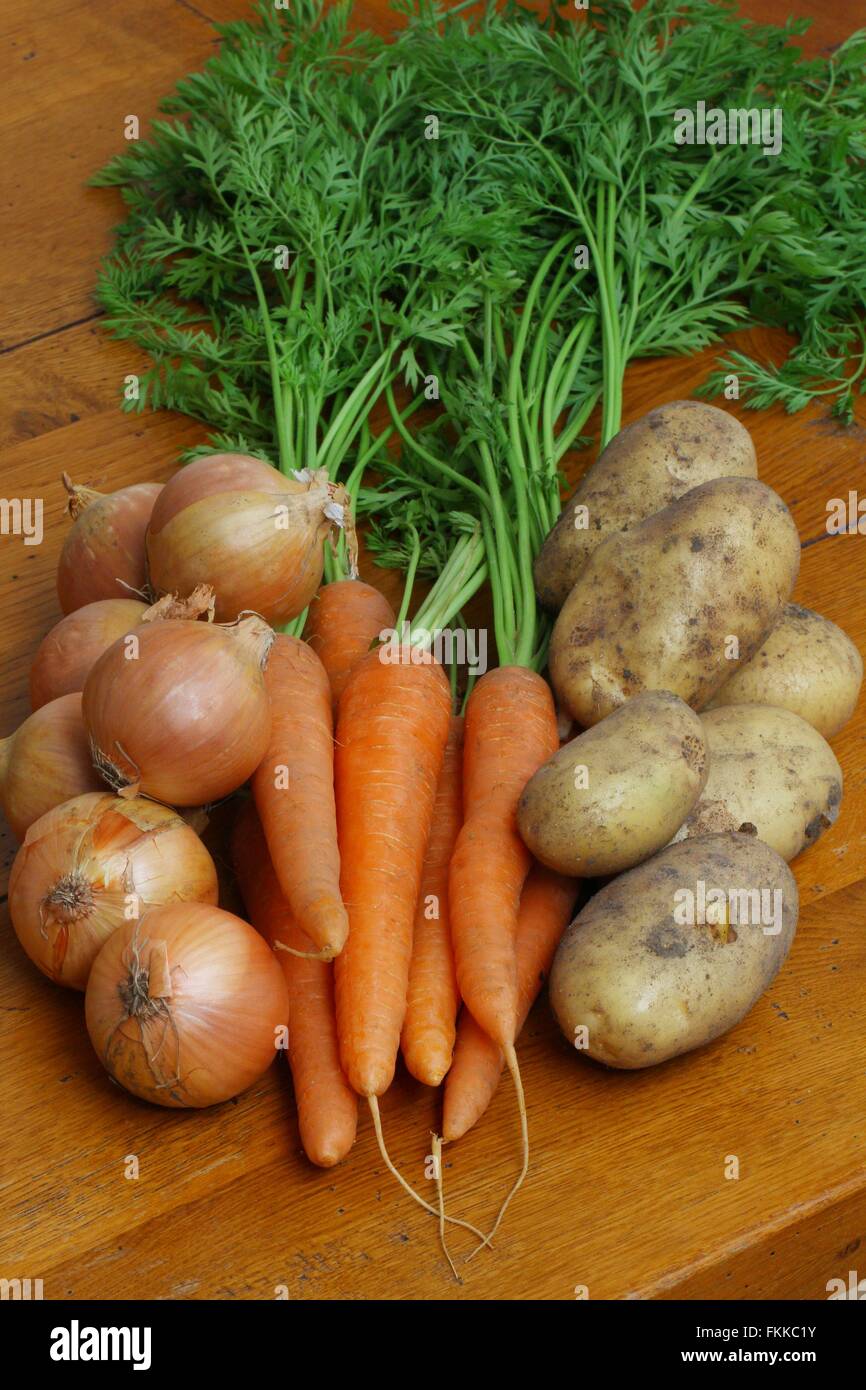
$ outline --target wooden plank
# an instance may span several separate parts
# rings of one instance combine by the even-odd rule
[[[121,198],[83,187],[91,174],[124,145],[123,122],[128,114],[138,115],[144,134],[162,96],[187,72],[200,66],[210,53],[216,35],[200,14],[171,0],[153,0],[145,6],[130,6],[123,1],[49,0],[37,7],[16,0],[5,8],[3,36],[7,54],[4,113],[0,123],[0,162],[14,172],[7,195],[12,204],[12,226],[27,234],[8,237],[0,275],[0,294],[6,307],[0,349],[27,341],[97,314],[92,295],[94,268],[110,245],[110,230],[120,217]],[[238,0],[236,13],[244,12],[243,0]]]
[[[577,1056],[558,1035],[544,1003],[535,1008],[520,1043],[533,1143],[531,1176],[496,1244],[464,1270],[464,1285],[455,1287],[437,1251],[434,1222],[402,1195],[381,1165],[366,1118],[350,1161],[337,1170],[315,1173],[300,1154],[286,1077],[277,1069],[233,1105],[195,1114],[162,1113],[130,1099],[108,1083],[83,1031],[80,996],[58,990],[22,961],[7,929],[0,938],[0,1077],[6,1102],[7,1159],[3,1181],[4,1263],[45,1279],[45,1297],[271,1297],[282,1282],[293,1298],[572,1299],[579,1284],[597,1298],[694,1296],[823,1297],[826,1280],[841,1273],[846,1247],[862,1233],[866,1173],[860,1004],[866,960],[866,883],[806,907],[788,965],[746,1021],[703,1051],[643,1073],[614,1073]],[[447,1154],[448,1209],[483,1225],[489,1222],[519,1160],[511,1088],[504,1084],[484,1122]],[[439,1120],[432,1095],[402,1074],[383,1104],[384,1121],[394,1162],[421,1189],[429,1129]],[[130,1154],[140,1159],[139,1179],[123,1176]],[[739,1179],[724,1177],[732,1155],[740,1161]],[[457,1232],[454,1253],[466,1253],[472,1240]],[[51,1106],[50,1135],[42,1121]]]
[[[100,317],[12,350],[0,357],[0,378],[3,384],[3,398],[0,402],[0,446],[5,448],[89,419],[99,413],[119,412],[124,379],[129,373],[142,373],[148,365],[147,356],[130,344],[114,340],[104,331]]]

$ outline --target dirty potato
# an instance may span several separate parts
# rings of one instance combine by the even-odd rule
[[[757,477],[755,449],[748,431],[730,413],[696,400],[672,401],[653,410],[619,432],[582,479],[539,553],[535,567],[536,590],[543,605],[555,611],[561,607],[596,546],[611,533],[626,531],[656,511],[662,509],[694,487],[717,477]]]
[[[781,856],[754,836],[733,833],[706,836],[677,843],[604,887],[578,915],[561,939],[550,975],[550,1001],[562,1032],[574,1045],[608,1066],[629,1069],[648,1067],[711,1042],[740,1021],[771,983],[787,956],[797,926],[798,898],[794,878]]]
[[[718,830],[752,830],[788,862],[810,845],[837,819],[842,797],[843,773],[830,746],[812,726],[789,710],[756,704],[730,706],[705,712],[701,717],[709,758],[709,773],[703,793],[678,832],[677,840]]]
[[[863,676],[863,661],[858,649],[844,631],[832,622],[813,611],[795,604],[787,604],[780,621],[751,660],[740,667],[713,696],[707,708],[756,703],[789,709],[806,720],[826,738],[832,738],[851,718],[858,698]]]
[[[707,760],[701,719],[682,700],[667,691],[643,693],[559,750],[530,778],[518,805],[518,825],[523,840],[538,860],[563,874],[584,877],[617,874],[643,861],[667,843],[697,802],[707,778]]]
[[[756,479],[726,478],[703,483],[628,532],[608,537],[595,551],[557,618],[550,645],[550,675],[560,702],[580,725],[590,727],[645,689],[671,690],[695,709],[701,710],[735,667],[751,659],[780,618],[799,570],[800,547],[796,526],[781,497]]]

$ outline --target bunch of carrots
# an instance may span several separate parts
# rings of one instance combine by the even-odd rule
[[[344,1159],[355,1141],[358,1097],[367,1100],[384,1160],[402,1185],[412,1191],[387,1157],[378,1104],[394,1077],[399,1050],[411,1075],[428,1086],[444,1085],[442,1139],[456,1141],[483,1116],[506,1064],[520,1085],[514,1044],[574,908],[577,885],[533,863],[515,828],[517,799],[529,777],[559,744],[552,698],[544,680],[524,666],[500,667],[481,677],[467,698],[465,713],[455,712],[452,685],[437,660],[410,636],[398,652],[376,644],[399,620],[381,593],[359,579],[344,579],[322,586],[307,617],[307,641],[283,632],[276,637],[265,672],[273,713],[271,741],[234,828],[232,858],[249,917],[280,957],[290,997],[289,1054],[303,1146],[311,1161],[326,1168]],[[435,1176],[441,1181],[440,1138],[434,1135]],[[521,1095],[524,1147],[521,1181],[527,1161],[525,1112]],[[412,1192],[436,1216],[453,1219]]]

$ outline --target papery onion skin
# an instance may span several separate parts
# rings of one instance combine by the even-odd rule
[[[283,625],[305,610],[322,578],[324,542],[332,526],[322,511],[330,496],[325,481],[302,482],[289,478],[260,460],[244,455],[225,454],[203,457],[186,466],[169,481],[154,508],[147,536],[148,572],[153,593],[187,592],[202,582],[212,585],[217,595],[216,620],[231,621],[244,611],[254,611],[275,627]]]
[[[37,650],[30,672],[31,706],[33,710],[65,694],[82,691],[89,671],[100,655],[118,638],[137,624],[147,610],[147,605],[139,600],[119,598],[99,600],[85,605],[66,615],[47,634]]]
[[[104,790],[104,783],[93,766],[89,742],[82,715],[82,695],[78,692],[64,695],[43,705],[26,719],[15,733],[0,742],[0,799],[6,819],[16,838],[21,841],[29,827],[48,811],[68,800],[90,791]]]
[[[255,1082],[273,1061],[288,1019],[288,996],[283,974],[269,946],[245,921],[218,908],[192,903],[152,909],[138,923],[129,923],[108,940],[93,964],[85,998],[86,1026],[97,1054],[112,1077],[136,1096],[162,1106],[201,1108],[228,1100]]]
[[[57,571],[57,592],[62,611],[67,614],[87,604],[101,599],[134,597],[144,591],[146,583],[145,534],[154,503],[162,489],[162,485],[153,483],[136,484],[108,494],[101,494],[89,489],[76,489],[66,480],[67,489],[72,493],[68,510],[75,520],[63,544]]]
[[[228,627],[171,619],[142,626],[128,637],[121,638],[95,663],[84,687],[83,712],[95,762],[107,782],[123,794],[140,792],[174,806],[196,806],[214,802],[234,791],[252,775],[264,755],[270,736],[270,706],[262,671],[274,633],[259,619],[253,616]]]
[[[214,862],[194,830],[172,809],[141,799],[124,800],[105,791],[81,796],[56,807],[31,826],[13,864],[9,884],[10,915],[20,944],[36,966],[57,983],[83,991],[92,965],[103,943],[119,928],[154,905],[191,900],[215,904],[219,893]]]

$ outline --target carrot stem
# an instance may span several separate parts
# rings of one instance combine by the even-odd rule
[[[408,524],[407,529],[411,537],[411,552],[409,564],[407,568],[401,604],[395,623],[395,627],[398,633],[402,631],[403,624],[407,617],[412,595],[416,575],[421,556],[421,546],[417,530],[414,525]]]

